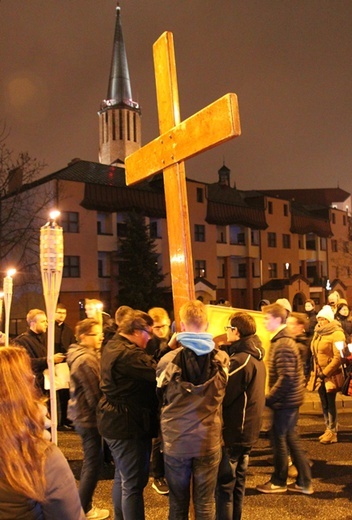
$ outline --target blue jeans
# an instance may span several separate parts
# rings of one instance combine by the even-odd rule
[[[245,488],[246,474],[249,462],[249,455],[252,447],[235,446],[230,447],[224,447],[222,451],[222,458],[219,467],[218,479],[216,493],[216,516],[217,520],[241,520],[243,502],[245,494]]]
[[[190,498],[191,478],[193,485],[193,500],[196,520],[215,520],[215,491],[217,479],[218,468],[221,456],[221,449],[215,453],[207,456],[190,458],[178,458],[172,457],[164,453],[165,474],[169,487],[169,520],[188,520],[188,514],[190,502]]]
[[[326,390],[324,382],[322,382],[318,390],[319,395],[322,407],[325,424],[327,429],[334,431],[336,431],[337,423],[336,395],[335,391],[334,393],[326,392]]]
[[[151,451],[151,439],[129,439],[119,440],[105,439],[110,449],[114,459],[115,466],[115,470],[113,490],[114,516],[114,520],[145,520],[143,491],[148,482],[149,476],[149,463]]]
[[[81,437],[84,456],[79,485],[79,495],[84,512],[87,513],[92,507],[92,499],[99,477],[99,473],[102,461],[102,439],[97,428],[86,428],[79,426],[75,426],[75,429]]]
[[[161,438],[161,432],[158,437],[153,439],[152,446],[151,469],[151,476],[155,479],[163,478],[165,474],[163,453],[161,450],[162,445]]]
[[[294,465],[297,467],[298,475],[296,481],[299,486],[308,487],[311,482],[311,472],[308,460],[300,445],[300,440],[296,429],[299,412],[298,408],[274,410],[273,414],[272,437],[272,442],[274,454],[274,472],[271,478],[271,482],[276,485],[285,486],[287,482],[288,470],[288,455],[290,454]]]

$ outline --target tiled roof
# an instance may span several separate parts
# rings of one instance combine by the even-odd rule
[[[84,198],[81,204],[84,208],[93,210],[111,212],[118,212],[136,210],[142,211],[144,215],[156,218],[165,218],[166,216],[164,195],[162,191],[153,191],[145,189],[138,189],[138,187],[119,187],[86,183],[85,188]]]
[[[318,212],[310,212],[300,204],[295,203],[291,203],[291,232],[304,235],[304,234],[313,233],[320,237],[329,237],[333,235],[329,219],[328,209]]]
[[[261,190],[262,193],[272,197],[277,197],[286,200],[294,200],[303,204],[311,205],[313,200],[315,204],[326,206],[331,206],[332,203],[344,202],[350,195],[349,193],[337,187],[338,188],[301,189]]]
[[[208,186],[207,197],[208,200],[206,221],[210,224],[223,225],[239,224],[245,226],[255,229],[267,229],[267,224],[265,218],[264,206],[260,207],[258,204],[248,203],[245,198],[245,192],[217,183]]]
[[[100,184],[114,186],[126,186],[125,179],[125,172],[124,168],[106,165],[99,163],[81,160],[77,159],[64,168],[39,179],[28,184],[23,185],[22,190],[27,190],[39,185],[43,184],[56,179],[77,182]]]

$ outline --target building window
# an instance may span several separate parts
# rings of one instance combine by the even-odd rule
[[[269,278],[277,278],[277,263],[269,263],[268,266],[268,270]]]
[[[230,237],[230,243],[233,245],[245,245],[245,237],[244,226],[232,225],[229,227]]]
[[[204,260],[195,260],[195,276],[198,277],[206,277],[206,261]]]
[[[306,249],[309,250],[317,250],[316,236],[314,233],[310,233],[306,235]]]
[[[194,234],[196,243],[197,242],[205,242],[205,225],[203,225],[195,224],[194,229]]]
[[[103,212],[98,212],[97,215],[97,231],[98,235],[112,235],[112,215],[111,213]]]
[[[274,232],[268,232],[268,247],[276,247],[276,233]]]
[[[130,112],[126,112],[127,126],[127,140],[130,140]]]
[[[347,222],[346,215],[343,215],[343,226],[346,226]]]
[[[311,263],[307,264],[307,276],[311,283],[313,283],[315,286],[318,282],[318,274],[317,267],[315,263]]]
[[[332,239],[331,242],[331,246],[332,252],[337,252],[338,250],[337,241],[336,239]]]
[[[196,198],[197,202],[202,203],[204,202],[204,192],[203,188],[197,187],[196,192]]]
[[[122,140],[123,140],[123,114],[122,110],[119,110],[118,115],[119,113],[119,139]]]
[[[79,278],[80,276],[80,257],[78,256],[64,256],[64,260],[63,277],[66,278]]]
[[[258,278],[260,277],[260,264],[259,259],[253,259],[252,266],[252,276]]]
[[[241,278],[246,278],[247,274],[247,268],[246,263],[239,263],[238,266],[238,277]]]
[[[288,216],[288,204],[284,204],[283,208],[284,216]]]
[[[282,240],[283,248],[290,249],[291,247],[291,236],[288,234],[283,234],[282,236]]]
[[[137,123],[136,114],[134,111],[133,116],[133,138],[134,142],[137,142]]]
[[[269,214],[273,214],[273,205],[272,201],[268,201],[268,212]]]
[[[259,235],[259,230],[251,230],[251,244],[254,245],[259,245],[259,239],[260,233]]]
[[[63,229],[64,232],[69,233],[79,233],[79,213],[77,212],[73,212],[65,211],[61,213],[61,225]]]
[[[343,244],[343,250],[345,253],[349,253],[349,243],[348,241],[344,241]]]
[[[336,218],[335,213],[332,213],[331,215],[332,219],[332,223],[335,224],[336,222]]]
[[[115,110],[112,110],[112,138],[115,142],[116,138],[116,129]]]
[[[127,224],[123,222],[119,222],[118,224],[117,222],[117,235],[119,238],[123,238],[127,237]]]
[[[156,239],[157,238],[161,238],[160,227],[159,219],[150,219],[149,226],[149,230],[150,238]]]
[[[225,259],[223,258],[219,258],[217,259],[218,273],[218,278],[224,278],[225,276]]]
[[[305,249],[304,240],[304,235],[300,235],[302,234],[298,235],[298,245],[299,249]]]
[[[98,252],[98,277],[101,278],[110,277],[110,253],[108,252]]]
[[[217,238],[217,243],[227,243],[226,240],[226,226],[216,226]]]
[[[320,250],[322,251],[326,251],[327,249],[327,241],[325,237],[321,237],[320,240]]]
[[[284,278],[289,279],[291,276],[291,264],[287,262],[284,265],[283,263],[283,268]]]

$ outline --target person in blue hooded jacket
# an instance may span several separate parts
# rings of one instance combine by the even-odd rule
[[[180,309],[181,333],[175,334],[179,347],[162,357],[157,368],[157,378],[158,394],[161,401],[161,428],[166,478],[169,486],[169,520],[187,520],[189,511],[191,480],[193,485],[193,501],[196,519],[213,519],[215,515],[215,490],[219,463],[221,458],[222,428],[221,405],[224,397],[228,374],[229,359],[227,353],[217,350],[211,334],[207,333],[208,322],[206,307],[200,300],[193,300],[184,304]]]

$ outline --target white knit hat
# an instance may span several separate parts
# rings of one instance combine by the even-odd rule
[[[276,303],[280,305],[285,308],[285,310],[289,312],[290,313],[292,312],[292,308],[290,302],[285,298],[280,298],[276,300]]]
[[[329,305],[326,305],[322,307],[322,308],[318,313],[316,317],[319,318],[324,318],[331,322],[334,320],[334,315],[333,311]]]

